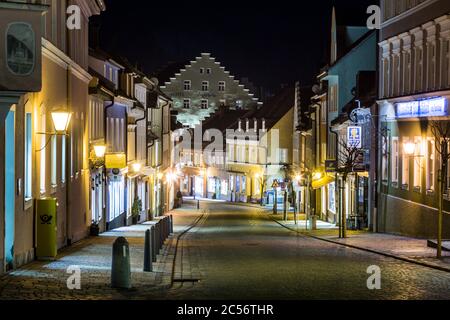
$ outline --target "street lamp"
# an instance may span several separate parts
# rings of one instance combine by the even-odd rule
[[[96,157],[99,158],[104,158],[106,151],[106,145],[94,145],[94,152]]]
[[[142,166],[141,164],[136,162],[137,163],[133,163],[132,166],[133,171],[136,173],[140,171]]]
[[[314,173],[313,176],[314,180],[320,180],[322,177],[322,173],[318,171]]]
[[[413,156],[415,154],[416,148],[416,144],[412,142],[406,142],[408,143],[404,143],[403,147],[404,149],[404,153],[409,156]]]
[[[55,112],[51,112],[51,115],[56,133],[57,134],[62,135],[60,134],[65,134],[67,130],[70,123],[71,117],[71,113],[70,113],[66,111],[53,111]]]

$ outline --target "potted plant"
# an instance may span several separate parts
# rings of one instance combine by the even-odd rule
[[[90,227],[90,236],[95,236],[95,237],[99,235],[99,226],[98,222],[96,222],[93,220]]]
[[[133,224],[137,224],[138,222],[139,216],[142,210],[142,202],[139,198],[135,198],[132,208],[132,222]]]

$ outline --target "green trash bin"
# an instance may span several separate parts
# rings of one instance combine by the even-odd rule
[[[43,199],[37,199],[35,207],[36,209],[36,255],[38,260],[55,260],[57,253],[57,200],[53,198],[47,198]]]

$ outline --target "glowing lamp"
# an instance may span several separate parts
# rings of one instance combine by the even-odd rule
[[[141,165],[140,163],[134,163],[133,165],[132,163],[132,168],[134,172],[138,172],[140,171],[142,166]]]
[[[316,180],[320,180],[322,177],[322,173],[320,172],[316,172],[315,174],[314,172],[313,178]]]
[[[94,148],[94,152],[97,158],[103,158],[105,156],[106,150],[106,146],[104,145],[95,145]]]
[[[67,130],[70,123],[71,117],[71,113],[64,111],[56,111],[51,113],[53,123],[56,133],[61,134],[65,134]]]
[[[158,180],[162,180],[164,176],[163,173],[158,173],[157,176]]]
[[[408,143],[404,143],[403,147],[404,151],[405,154],[411,156],[415,154],[416,147],[415,143],[409,142]]]

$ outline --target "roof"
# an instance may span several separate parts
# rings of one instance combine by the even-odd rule
[[[184,62],[170,62],[153,73],[152,76],[157,78],[158,79],[160,84],[163,85],[167,82],[169,82],[172,77],[182,69],[183,69],[188,65],[190,64],[189,60]]]

